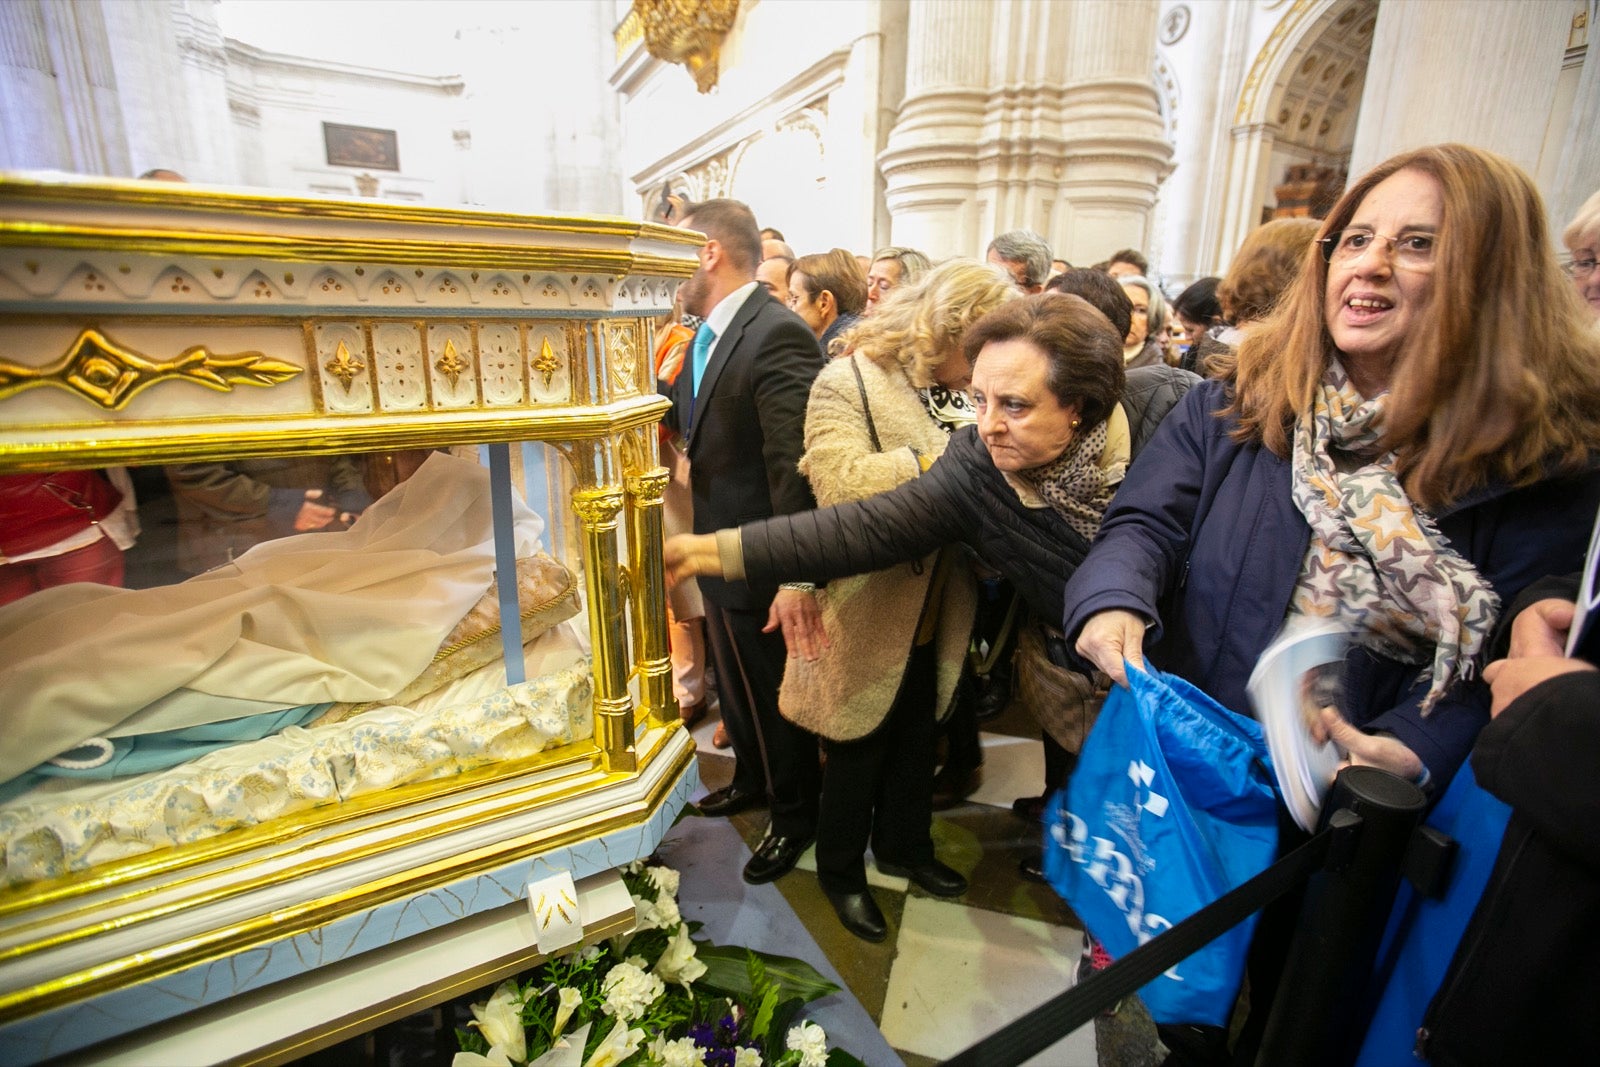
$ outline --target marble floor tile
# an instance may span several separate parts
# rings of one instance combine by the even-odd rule
[[[969,802],[1008,808],[1017,797],[1038,795],[1044,787],[1044,766],[1043,747],[1037,736],[1030,738],[983,731],[980,735],[984,758],[982,781],[977,790],[968,798]]]
[[[898,952],[891,970],[880,1023],[883,1034],[895,1048],[926,1057],[945,1059],[1070,986],[1083,941],[1078,930],[1025,918],[914,896],[906,899],[897,938]],[[1093,1025],[1070,1034],[1030,1062],[1051,1067],[1098,1067]]]
[[[905,877],[892,876],[879,871],[873,862],[869,850],[865,870],[868,886],[904,893],[909,887],[909,880]],[[797,864],[797,869],[812,873],[816,873],[815,844],[806,849]]]

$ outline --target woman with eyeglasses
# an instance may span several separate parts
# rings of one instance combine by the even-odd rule
[[[1600,272],[1596,268],[1596,258],[1600,251],[1600,191],[1596,191],[1584,204],[1563,233],[1563,241],[1572,257],[1566,269],[1581,295],[1595,316],[1600,318]]]
[[[1475,147],[1446,143],[1395,156],[1359,179],[1335,206],[1278,306],[1241,342],[1235,376],[1197,385],[1158,429],[1113,500],[1093,549],[1066,586],[1064,630],[1080,655],[1119,682],[1144,660],[1187,679],[1228,707],[1249,714],[1245,688],[1251,670],[1287,618],[1306,616],[1346,619],[1360,634],[1346,660],[1344,703],[1323,713],[1321,726],[1353,763],[1376,765],[1436,791],[1444,789],[1488,719],[1490,693],[1477,674],[1499,610],[1535,578],[1580,567],[1600,496],[1600,337],[1558,266],[1535,185],[1516,165]],[[1227,1032],[1205,1027],[1165,1027],[1173,1064],[1225,1062]],[[1251,967],[1252,1003],[1270,1004],[1283,949],[1269,912],[1258,929]],[[1258,1041],[1266,1012],[1254,1012],[1240,1042]]]

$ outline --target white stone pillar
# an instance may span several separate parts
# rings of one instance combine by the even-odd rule
[[[108,33],[101,4],[43,0],[0,4],[0,127],[0,146],[6,167],[53,168],[88,174],[126,175],[128,158]]]
[[[1084,0],[1064,7],[1072,13],[1071,39],[1061,117],[1066,136],[1067,169],[1060,184],[1061,212],[1048,233],[1059,255],[1075,263],[1093,263],[1124,247],[1149,248],[1152,213],[1159,185],[1170,171],[1172,157],[1151,76],[1159,11],[1157,0]]]
[[[1569,69],[1577,47],[1584,50],[1568,107],[1568,115],[1551,186],[1546,190],[1553,241],[1559,246],[1562,232],[1588,197],[1600,188],[1600,34],[1594,22],[1600,15],[1600,0],[1590,0],[1580,18],[1575,16],[1569,44]]]
[[[979,236],[976,199],[977,151],[988,93],[990,33],[995,14],[994,5],[978,0],[921,0],[910,5],[907,31],[906,92],[899,114],[878,162],[885,180],[885,197],[891,216],[891,243],[919,249],[936,258],[980,252],[991,235]]]
[[[879,161],[885,177],[895,243],[918,246],[935,255],[980,254],[994,234],[1021,227],[1039,230],[1066,258],[1095,260],[1122,246],[1145,246],[1157,188],[1171,164],[1151,75],[1158,7],[1156,0],[1079,0],[1071,4],[1036,0],[930,0],[911,5],[906,100]]]
[[[456,54],[461,58],[466,89],[462,105],[462,128],[471,131],[463,162],[469,169],[470,203],[514,211],[619,214],[636,210],[621,197],[619,102],[604,80],[594,74],[611,63],[611,26],[602,23],[609,10],[597,4],[553,4],[538,8],[524,23],[501,24],[493,19],[463,28]]]
[[[1221,191],[1230,156],[1233,108],[1249,56],[1247,46],[1251,6],[1247,1],[1209,4],[1192,18],[1183,38],[1167,49],[1168,60],[1178,73],[1179,114],[1181,119],[1175,131],[1174,157],[1184,162],[1164,184],[1160,197],[1161,229],[1152,243],[1152,264],[1171,281],[1185,284],[1203,275],[1217,274],[1233,250],[1218,254],[1227,203]]]
[[[1231,132],[1234,144],[1229,156],[1230,166],[1225,189],[1229,191],[1222,219],[1222,242],[1218,250],[1219,262],[1225,266],[1246,236],[1262,223],[1262,205],[1266,202],[1270,181],[1270,163],[1277,127],[1264,122],[1233,127]]]
[[[865,34],[851,42],[842,85],[828,96],[826,154],[823,160],[832,226],[848,248],[860,254],[870,255],[874,249],[875,209],[877,202],[875,149],[882,143],[881,120],[876,104],[882,64],[882,40],[878,34]]]
[[[57,93],[56,68],[52,58],[44,6],[36,0],[0,4],[0,169],[47,168],[73,170],[73,155],[62,102]]]
[[[1380,4],[1350,166],[1352,178],[1396,153],[1428,143],[1459,141],[1496,151],[1536,174],[1545,132],[1550,121],[1572,17],[1571,0],[1408,0]]]

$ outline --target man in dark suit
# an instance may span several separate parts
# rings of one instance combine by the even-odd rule
[[[683,310],[702,319],[683,372],[664,391],[674,402],[665,422],[680,435],[689,461],[695,532],[706,533],[774,515],[810,510],[816,503],[797,465],[803,450],[804,417],[811,384],[822,364],[822,354],[810,329],[755,281],[762,247],[754,216],[742,202],[720,199],[689,206],[680,225],[706,233],[698,270],[679,290]],[[706,611],[707,639],[717,674],[720,708],[737,760],[732,784],[707,796],[699,807],[709,815],[730,814],[766,799],[772,818],[767,832],[743,872],[746,882],[771,882],[792,868],[814,834],[820,776],[815,737],[781,717],[776,700],[789,648],[813,657],[823,636],[813,590],[708,580],[700,583]]]

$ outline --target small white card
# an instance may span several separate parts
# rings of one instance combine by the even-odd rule
[[[1594,649],[1589,644],[1589,639],[1600,615],[1600,515],[1597,515],[1575,604],[1574,616],[1564,654],[1570,658],[1579,656],[1580,645],[1593,656]]]
[[[536,947],[545,954],[553,954],[580,942],[583,936],[583,923],[576,889],[570,872],[562,871],[540,881],[528,883],[527,889],[530,912],[534,921]]]

